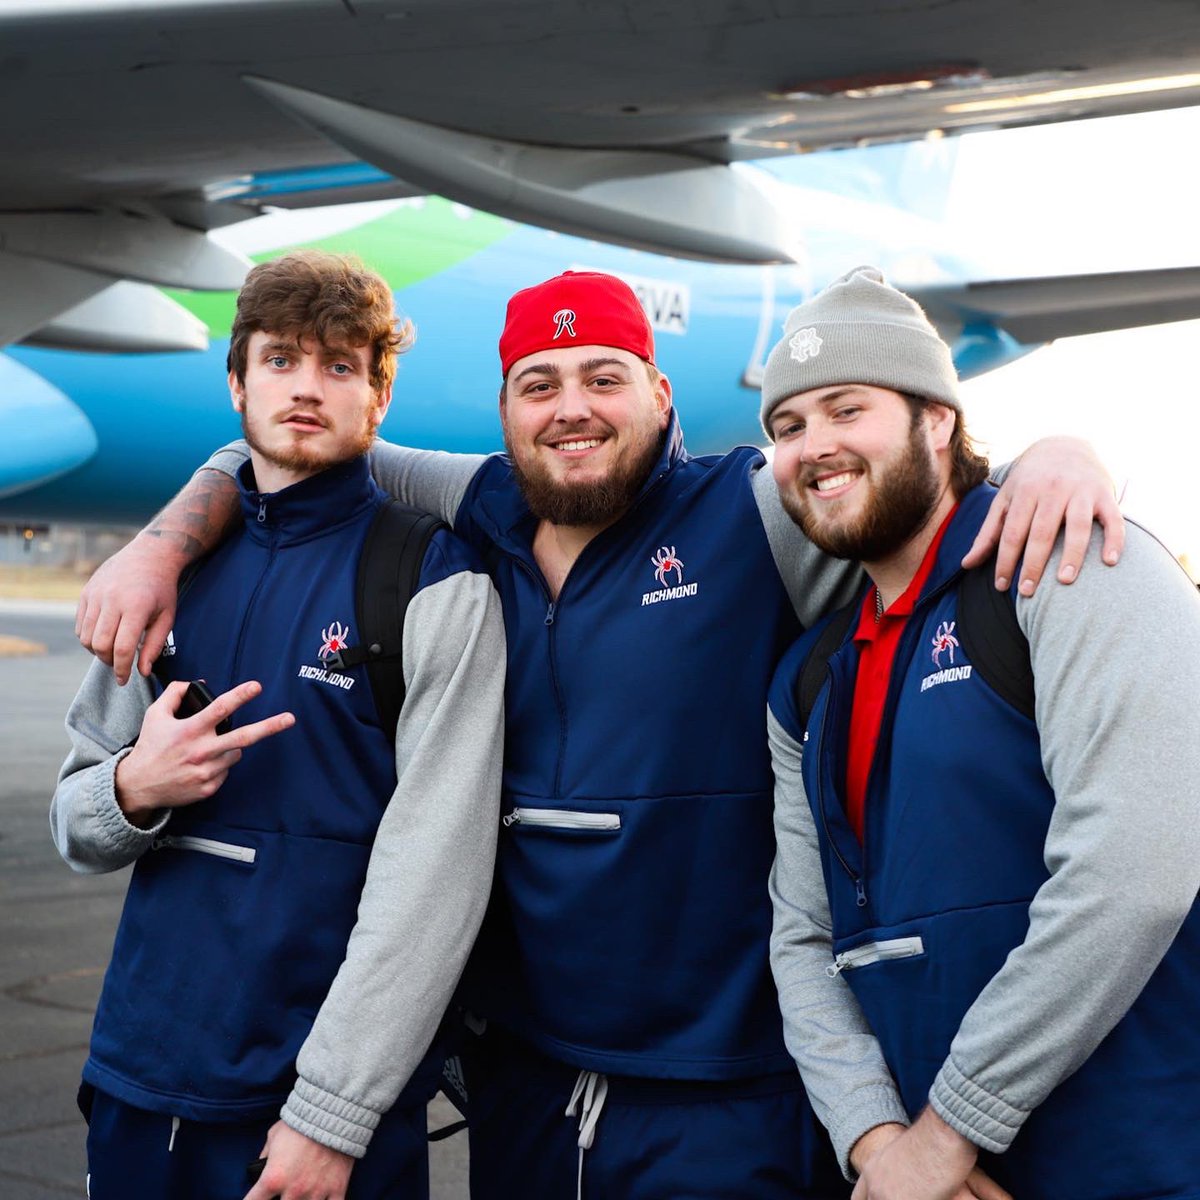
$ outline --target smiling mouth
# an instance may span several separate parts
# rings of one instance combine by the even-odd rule
[[[552,449],[561,452],[579,452],[588,450],[598,447],[604,443],[605,439],[601,438],[588,438],[586,439],[575,439],[552,444]]]
[[[819,492],[829,492],[845,486],[857,479],[860,473],[852,471],[847,471],[835,475],[818,478],[809,486]]]

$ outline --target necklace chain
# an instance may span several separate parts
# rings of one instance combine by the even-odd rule
[[[877,624],[880,621],[884,613],[884,606],[881,593],[876,587],[875,596],[875,620]]]

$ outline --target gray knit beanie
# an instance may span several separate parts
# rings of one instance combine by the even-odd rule
[[[769,436],[769,415],[787,397],[816,388],[844,384],[869,384],[935,401],[961,412],[956,374],[950,351],[915,300],[887,284],[878,268],[863,266],[845,274],[809,300],[793,309],[786,320],[784,337],[770,353],[764,371],[760,417]]]

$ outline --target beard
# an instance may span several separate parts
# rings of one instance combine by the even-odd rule
[[[343,435],[336,447],[321,448],[308,446],[303,440],[296,440],[286,445],[269,446],[262,425],[257,419],[250,418],[248,403],[240,414],[243,435],[249,446],[271,465],[285,470],[313,473],[352,459],[366,452],[375,440],[376,430],[370,419],[373,409],[364,415],[362,427],[354,432]]]
[[[940,489],[933,452],[926,441],[921,421],[914,415],[907,444],[896,458],[879,467],[864,510],[856,519],[839,523],[815,514],[821,502],[810,500],[807,495],[809,478],[817,471],[812,467],[797,480],[797,489],[780,494],[784,508],[805,534],[818,548],[837,558],[863,562],[874,562],[888,557],[910,540],[924,525],[937,506]],[[855,457],[849,464],[850,469],[866,468],[864,461]],[[821,467],[820,474],[827,474],[830,467]],[[863,474],[864,481],[870,481],[870,474]]]
[[[562,482],[553,478],[547,465],[540,461],[535,451],[528,454],[518,452],[506,424],[504,428],[505,444],[515,478],[525,501],[535,517],[555,525],[568,526],[602,526],[612,523],[630,508],[661,454],[667,432],[653,427],[645,432],[644,439],[614,463],[605,478],[572,482]],[[588,436],[587,432],[579,432],[580,437]]]

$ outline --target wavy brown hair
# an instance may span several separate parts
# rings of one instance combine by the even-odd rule
[[[370,383],[377,394],[394,380],[397,356],[410,348],[416,337],[411,320],[398,321],[390,288],[380,276],[366,268],[357,258],[315,250],[300,250],[257,266],[250,271],[238,296],[226,369],[244,384],[249,338],[257,330],[299,338],[310,336],[328,348],[368,346],[371,351]]]
[[[955,498],[960,500],[964,495],[989,477],[990,467],[988,459],[978,453],[969,434],[966,430],[962,412],[955,409],[955,421],[948,447],[951,468],[950,483]],[[904,397],[908,405],[914,422],[919,419],[920,415],[930,403],[937,403],[906,393]]]

